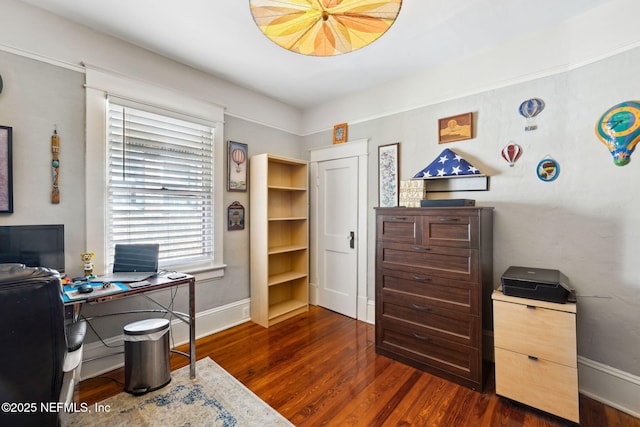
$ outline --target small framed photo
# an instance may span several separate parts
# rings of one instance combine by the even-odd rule
[[[462,114],[444,118],[438,119],[438,138],[439,144],[469,139],[473,138],[473,112]]]
[[[12,160],[12,127],[0,126],[0,213],[13,213],[13,193]]]
[[[333,144],[338,144],[343,143],[347,141],[347,123],[343,123],[334,126],[333,137]]]
[[[379,207],[397,207],[399,204],[399,155],[400,143],[392,143],[394,144],[383,145],[378,147],[379,175]]]
[[[248,148],[247,144],[230,141],[228,141],[228,184],[227,191],[243,192],[247,192],[248,172]]]
[[[245,209],[238,201],[234,201],[228,208],[228,231],[245,230]]]

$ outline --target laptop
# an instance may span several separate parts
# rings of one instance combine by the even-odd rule
[[[157,274],[158,270],[159,244],[116,244],[114,257],[113,272],[104,276],[100,277],[100,280],[126,283],[142,281],[151,277]]]

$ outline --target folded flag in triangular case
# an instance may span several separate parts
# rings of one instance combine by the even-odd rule
[[[480,171],[472,165],[461,156],[450,149],[446,149],[441,152],[439,156],[426,167],[416,174],[413,178],[433,178],[457,176],[472,175],[482,175]]]

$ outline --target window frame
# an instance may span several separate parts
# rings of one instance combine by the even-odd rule
[[[86,198],[86,250],[96,254],[94,260],[96,274],[103,274],[109,272],[111,262],[108,258],[106,233],[107,229],[107,167],[106,162],[108,147],[107,141],[108,129],[108,98],[113,97],[119,100],[132,102],[151,112],[168,112],[178,118],[184,117],[198,121],[214,128],[214,171],[213,206],[214,226],[213,261],[179,265],[171,265],[171,269],[197,275],[198,280],[224,277],[223,242],[223,226],[224,222],[223,201],[224,173],[223,108],[212,103],[191,97],[182,93],[87,66],[86,73],[86,132],[85,147],[86,153],[85,176]]]

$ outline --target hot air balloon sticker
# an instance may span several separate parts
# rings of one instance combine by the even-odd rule
[[[543,111],[545,107],[545,104],[543,100],[539,98],[533,98],[523,101],[519,108],[519,113],[525,118],[527,122],[527,126],[525,127],[525,131],[532,131],[538,128],[535,122],[535,117]]]
[[[228,191],[239,191],[243,192],[247,191],[247,158],[248,148],[247,144],[230,141],[228,143]]]
[[[559,176],[560,168],[558,162],[551,158],[547,156],[538,163],[537,170],[537,174],[539,179],[543,181],[548,182],[555,180]]]
[[[516,161],[518,160],[522,153],[522,148],[517,144],[511,141],[503,148],[501,152],[502,157],[508,162],[510,167],[513,167]]]
[[[640,139],[640,101],[627,101],[615,105],[606,111],[600,118],[596,124],[595,129],[596,135],[607,147],[613,157],[614,163],[619,166],[623,166],[629,163],[631,155]]]

